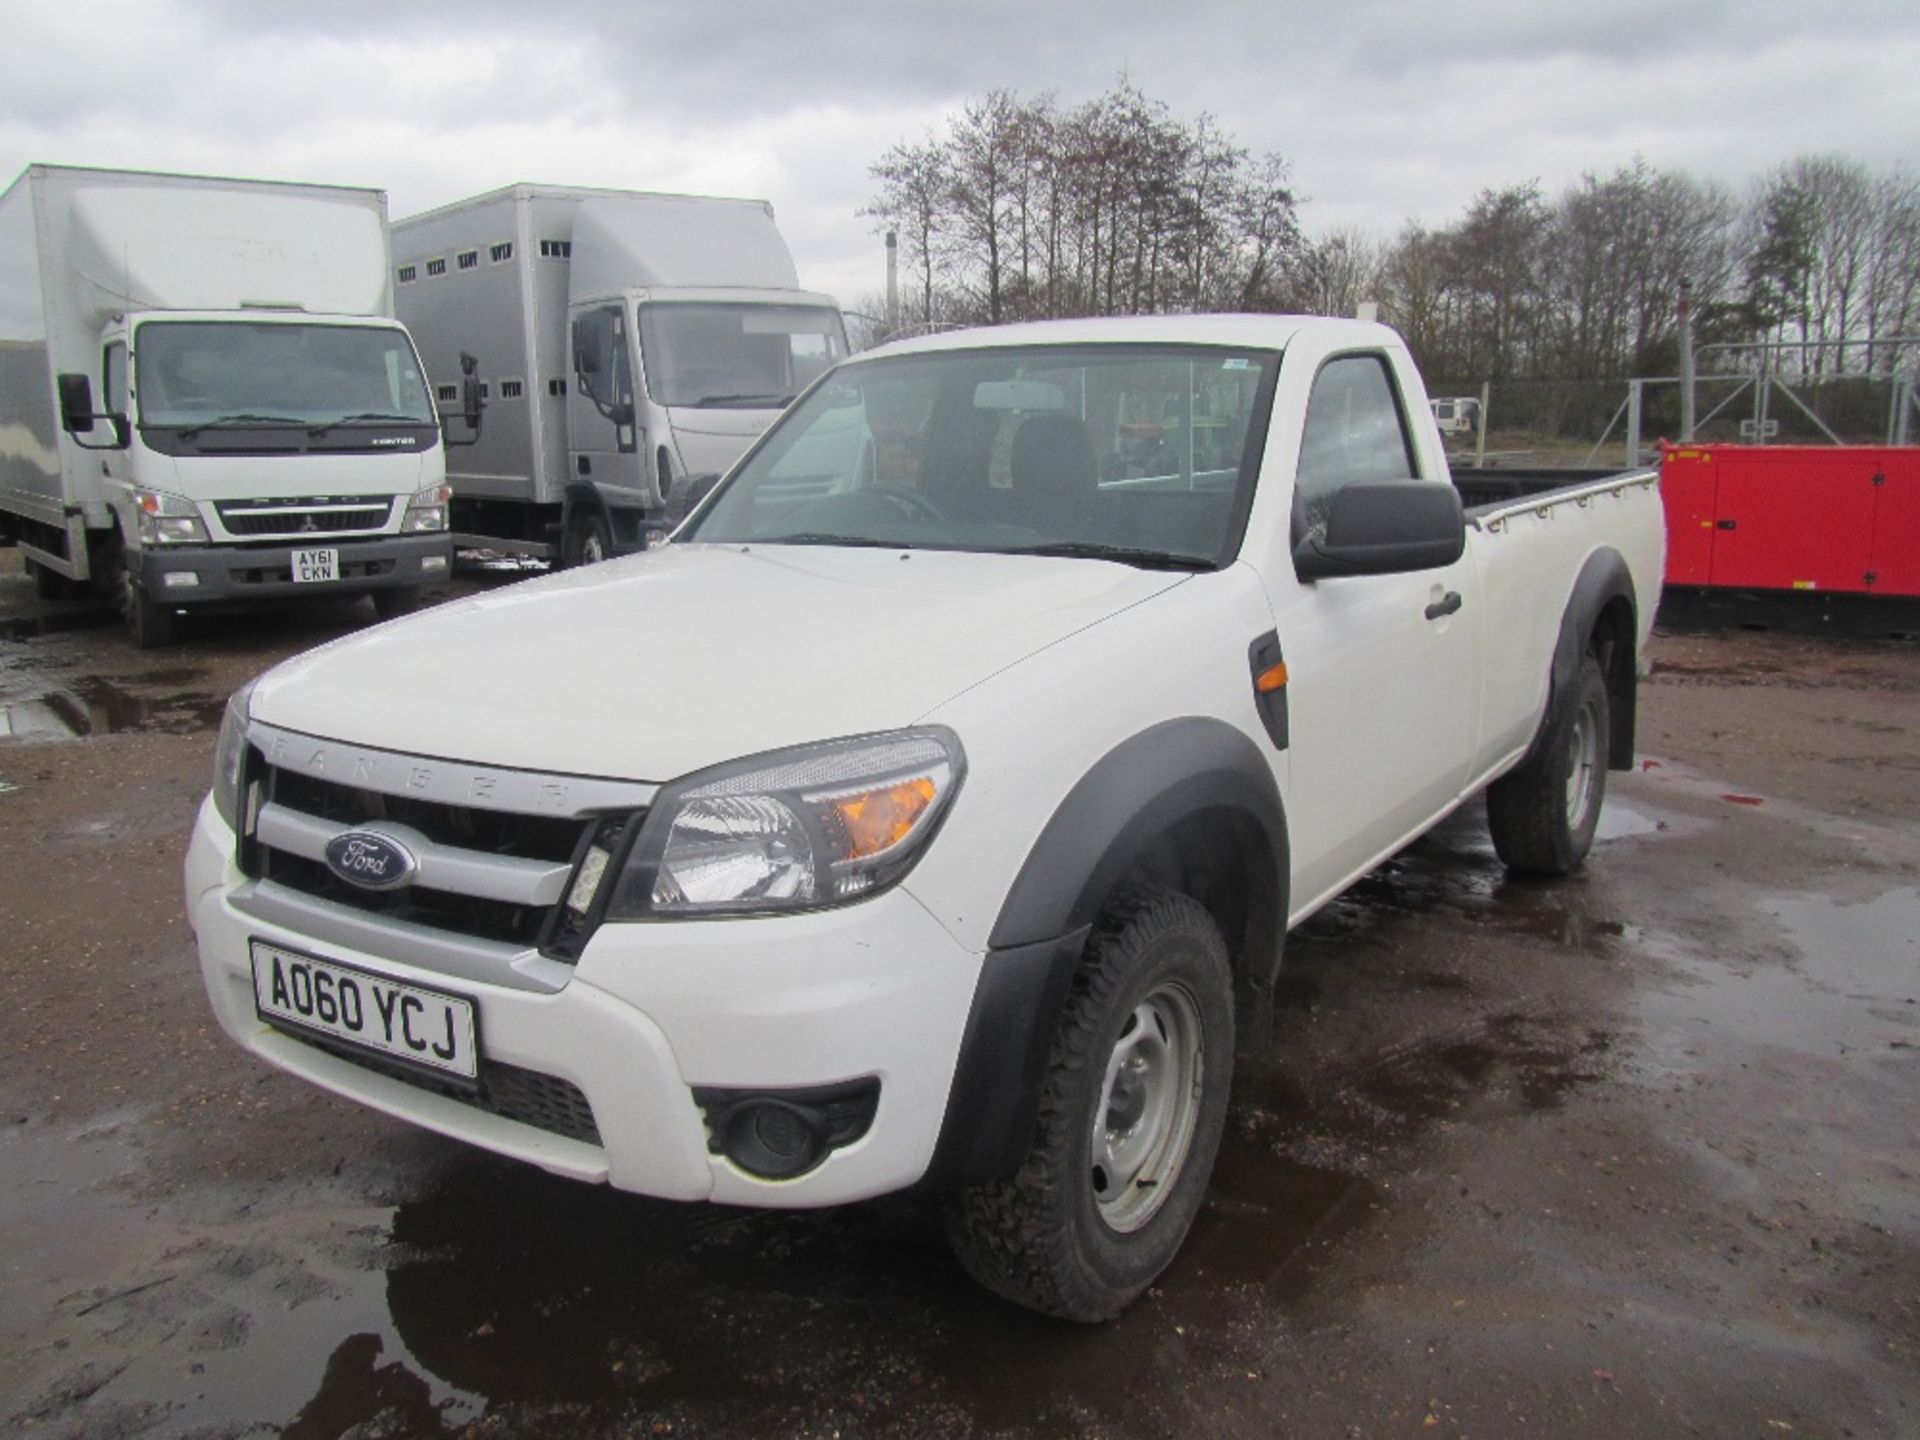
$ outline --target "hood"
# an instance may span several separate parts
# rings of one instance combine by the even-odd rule
[[[713,764],[793,744],[910,725],[953,696],[1034,652],[1191,578],[1089,560],[899,550],[684,545],[506,587],[342,639],[277,666],[255,688],[251,714],[266,723],[327,739],[480,765],[661,782]]]
[[[735,409],[715,407],[673,407],[667,411],[679,459],[687,475],[725,472],[782,411],[778,409]]]

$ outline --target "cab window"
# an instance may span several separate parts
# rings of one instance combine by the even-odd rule
[[[1310,394],[1296,479],[1295,514],[1300,535],[1326,523],[1334,494],[1354,482],[1400,480],[1417,477],[1405,421],[1383,356],[1357,355],[1334,359],[1320,370]]]

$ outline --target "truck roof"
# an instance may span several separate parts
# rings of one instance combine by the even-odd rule
[[[855,359],[904,353],[1045,344],[1050,345],[1113,343],[1193,344],[1280,350],[1305,330],[1337,329],[1349,335],[1355,343],[1401,343],[1391,328],[1367,321],[1314,316],[1266,314],[1209,314],[1106,317],[1035,322],[954,330],[892,342]]]
[[[33,196],[35,233],[50,275],[51,304],[92,330],[106,315],[136,310],[228,310],[252,307],[298,309],[335,314],[391,315],[384,191],[368,188],[33,164],[0,201],[22,203]]]
[[[420,230],[432,233],[436,245],[455,235],[474,245],[507,238],[501,215],[503,206],[541,216],[542,238],[564,239],[571,245],[569,293],[576,299],[643,289],[716,289],[795,292],[800,288],[793,259],[775,225],[772,205],[764,200],[520,183],[403,219],[392,226],[396,239],[409,244]],[[470,215],[474,229],[468,233],[462,221]]]
[[[771,217],[771,202],[757,198],[700,196],[677,192],[661,192],[521,181],[415,213],[394,221],[395,226],[410,225],[419,221],[456,214],[464,210],[511,200],[545,199],[549,200],[636,199],[679,201],[714,201],[727,204],[748,204],[765,207]]]

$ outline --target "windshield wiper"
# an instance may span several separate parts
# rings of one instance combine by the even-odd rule
[[[1214,570],[1214,562],[1206,558],[1138,548],[1085,542],[1055,542],[1010,550],[1005,553],[1051,557],[1100,559],[1132,565],[1138,568],[1192,571]]]
[[[361,423],[400,423],[423,426],[433,423],[416,416],[385,412],[359,412],[343,415],[331,420],[313,422],[309,428],[311,434],[317,435],[340,426]]]
[[[705,406],[759,402],[768,403],[777,407],[783,407],[792,401],[794,393],[737,393],[706,395],[690,403],[695,408]]]
[[[237,413],[222,416],[183,428],[178,432],[180,438],[189,440],[208,428],[267,426],[305,426],[308,422],[294,417],[249,413]]]
[[[911,544],[900,541],[825,532],[806,531],[760,538],[745,542],[751,545],[779,544],[841,546],[846,547],[902,549],[913,548]]]

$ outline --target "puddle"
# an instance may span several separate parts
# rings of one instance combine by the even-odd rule
[[[199,678],[202,672],[189,668],[150,671],[124,682],[95,676],[77,678],[39,696],[0,705],[0,739],[71,739],[118,733],[160,733],[182,735],[218,730],[228,698],[190,689],[153,695],[136,693],[132,686],[178,686]]]
[[[1823,1058],[1880,1058],[1920,1050],[1920,890],[1894,890],[1866,902],[1844,903],[1819,895],[1771,896],[1759,908],[1779,925],[1793,953],[1786,962],[1761,958],[1727,961],[1678,947],[1666,947],[1662,955],[1679,971],[1675,984],[1642,996],[1652,1066],[1662,1071],[1689,1072],[1704,1068],[1704,1054],[1724,1048],[1771,1047]]]
[[[139,1172],[140,1158],[109,1122],[75,1134],[14,1123],[0,1132],[0,1232],[7,1236],[0,1272],[0,1417],[32,1425],[55,1419],[77,1422],[69,1433],[152,1433],[284,1423],[323,1380],[338,1338],[345,1333],[410,1367],[414,1363],[385,1317],[383,1277],[366,1247],[286,1243],[307,1218],[297,1206],[210,1226],[193,1224],[128,1198],[124,1188]],[[460,1414],[466,1399],[443,1385],[415,1380],[436,1413]]]
[[[1672,827],[1672,821],[1652,814],[1640,806],[1613,794],[1607,794],[1595,833],[1596,843],[1604,843],[1637,836],[1668,832]]]

